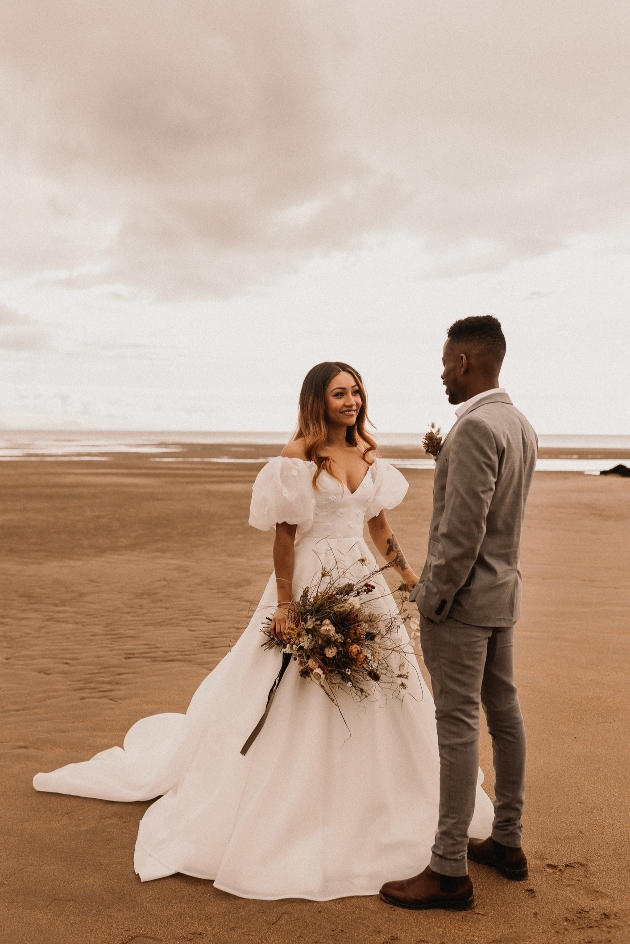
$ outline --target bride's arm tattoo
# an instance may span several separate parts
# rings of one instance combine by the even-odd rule
[[[391,554],[395,554],[395,557],[391,560],[389,560],[389,564],[402,571],[406,570],[409,566],[400,546],[394,533],[392,532],[391,537],[387,539],[387,549],[386,560]]]

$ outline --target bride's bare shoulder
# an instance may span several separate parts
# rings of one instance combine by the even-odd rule
[[[306,461],[307,459],[304,448],[304,439],[298,439],[290,442],[285,446],[281,453],[281,456],[287,458],[294,458],[301,459]]]

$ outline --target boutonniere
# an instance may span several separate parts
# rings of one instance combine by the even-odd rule
[[[423,446],[425,453],[437,459],[438,456],[442,447],[443,442],[440,428],[436,428],[435,423],[431,423],[429,429],[425,434],[423,440]]]

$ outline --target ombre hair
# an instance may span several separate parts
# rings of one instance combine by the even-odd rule
[[[366,422],[370,422],[367,413],[367,394],[360,375],[354,368],[343,362],[323,362],[310,369],[303,381],[299,401],[297,429],[293,437],[294,441],[302,438],[307,459],[316,463],[317,468],[313,478],[313,487],[317,490],[317,481],[323,469],[336,479],[332,459],[318,454],[327,442],[328,428],[326,419],[325,392],[331,380],[341,372],[346,372],[353,376],[361,398],[361,405],[354,425],[346,429],[346,442],[363,448],[363,457],[377,448],[377,444],[365,429]]]

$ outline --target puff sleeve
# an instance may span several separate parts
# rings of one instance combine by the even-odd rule
[[[383,509],[391,509],[400,504],[405,496],[409,486],[407,481],[401,473],[389,463],[381,459],[376,459],[371,472],[374,483],[374,489],[365,513],[365,521],[377,516]]]
[[[281,521],[297,525],[297,534],[307,531],[312,527],[314,513],[315,495],[312,483],[314,464],[300,459],[293,459],[282,457],[275,457],[268,462],[259,473],[254,483],[250,509],[249,525],[261,530],[269,530]]]

